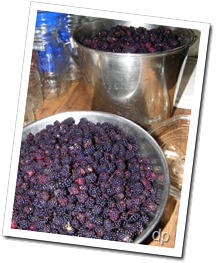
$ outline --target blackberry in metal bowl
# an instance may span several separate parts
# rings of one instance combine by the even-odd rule
[[[11,228],[44,232],[115,241],[140,243],[153,231],[161,216],[166,205],[169,192],[169,174],[166,160],[161,149],[152,137],[138,125],[120,116],[101,112],[87,111],[64,112],[39,120],[25,127],[23,131],[23,138],[21,146]]]
[[[160,26],[154,28],[148,29],[143,26],[136,27],[132,26],[117,24],[109,29],[101,28],[103,29],[93,31],[90,36],[79,36],[78,41],[83,45],[90,48],[97,50],[116,53],[132,53],[134,54],[151,53],[172,50],[179,47],[183,46],[186,42],[184,38],[176,34],[172,29],[168,27]]]

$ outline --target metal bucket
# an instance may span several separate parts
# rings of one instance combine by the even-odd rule
[[[188,29],[169,27],[175,34],[185,38],[185,44],[182,46],[173,50],[154,53],[137,54],[125,53],[116,53],[100,51],[86,47],[79,42],[79,37],[84,36],[89,37],[94,32],[100,31],[102,29],[109,29],[114,26],[118,25],[131,26],[137,27],[142,26],[148,29],[156,28],[160,25],[138,24],[133,22],[105,19],[96,19],[81,26],[74,31],[73,40],[75,41],[84,78],[93,86],[94,92],[92,110],[103,111],[113,113],[123,116],[146,128],[155,123],[167,119],[172,115],[173,107],[186,62],[189,48],[195,38],[193,32]]]

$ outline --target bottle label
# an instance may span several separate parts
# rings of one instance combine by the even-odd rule
[[[33,48],[34,50],[39,51],[45,51],[45,44],[41,43],[34,43]]]

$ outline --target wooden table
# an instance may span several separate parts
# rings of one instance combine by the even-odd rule
[[[92,87],[83,80],[75,82],[71,85],[70,89],[67,94],[63,97],[55,100],[44,100],[43,106],[40,110],[36,110],[35,115],[36,120],[45,117],[62,112],[66,111],[81,110],[91,110],[91,107],[93,91]],[[175,245],[176,227],[177,227],[179,208],[180,200],[177,200],[170,196],[165,210],[163,215],[158,225],[155,229],[155,231],[161,231],[163,234],[167,242],[162,242],[155,234],[155,239],[154,241],[151,234],[149,237],[143,244],[173,248]],[[190,110],[180,109],[174,109],[174,115],[183,114],[190,114]]]

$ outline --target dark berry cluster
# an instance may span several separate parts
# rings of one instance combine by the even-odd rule
[[[162,26],[155,28],[149,30],[143,27],[136,28],[131,26],[129,27],[127,26],[117,25],[108,30],[103,29],[98,32],[97,33],[93,32],[90,37],[81,36],[79,39],[80,43],[86,46],[94,49],[108,52],[121,53],[150,53],[163,51],[172,50],[183,45],[185,40],[182,37],[178,36],[169,28]]]
[[[137,142],[133,136],[127,134],[117,126],[107,122],[94,124],[83,117],[77,125],[73,118],[68,118],[61,122],[55,121],[53,125],[48,125],[34,136],[31,132],[23,142],[22,140],[19,162],[13,211],[11,227],[13,228],[94,238],[127,242],[132,242],[145,229],[149,222],[155,215],[159,203],[156,189],[153,185],[156,176],[148,159],[139,154]]]

